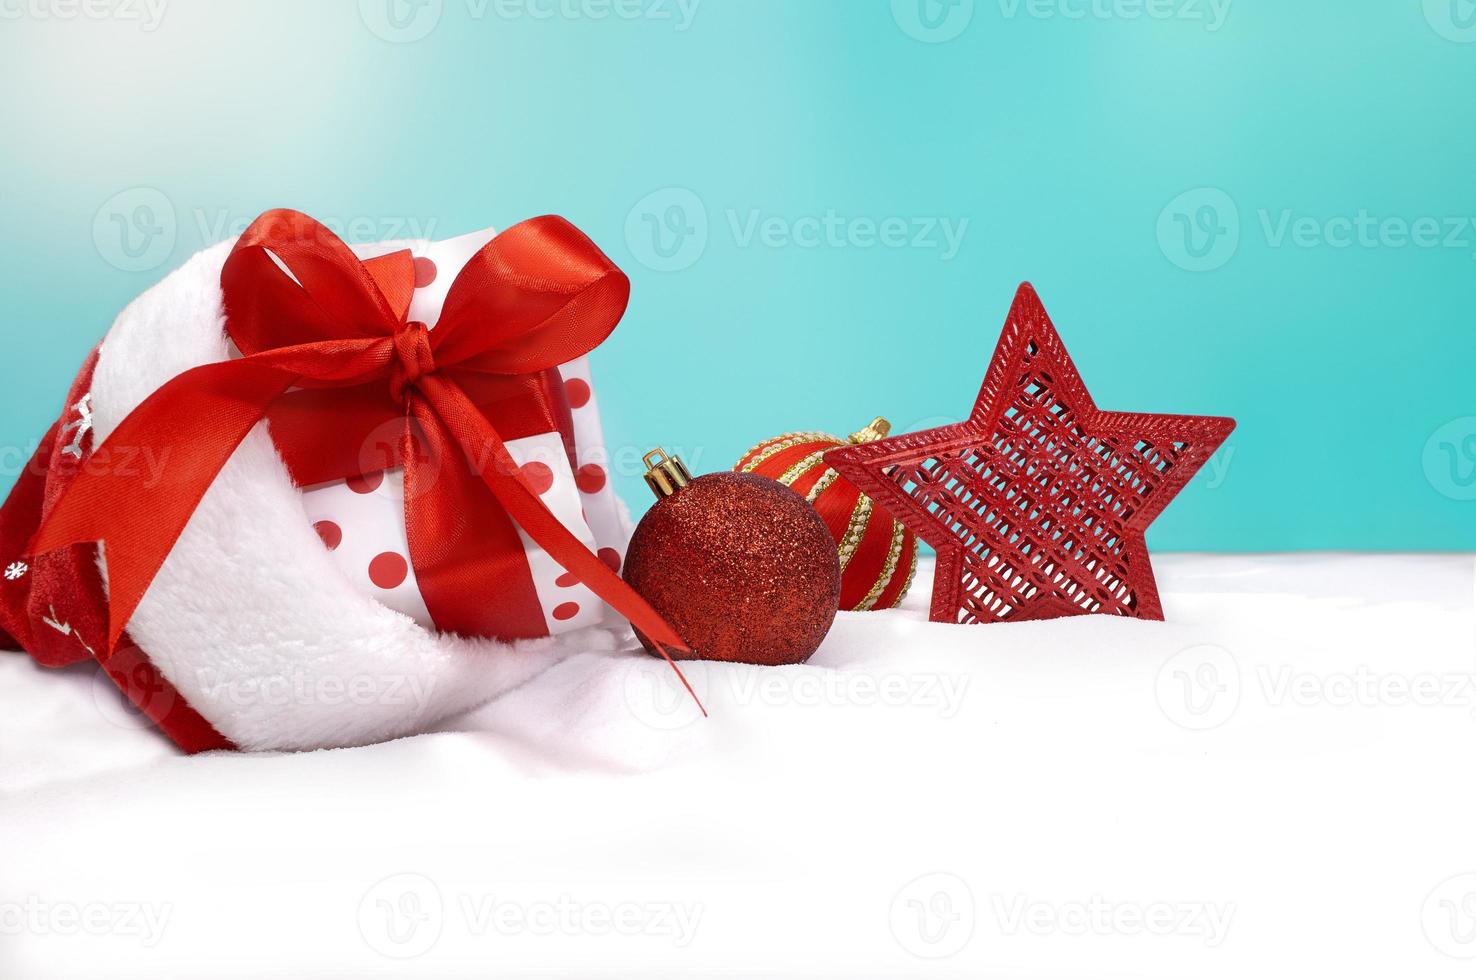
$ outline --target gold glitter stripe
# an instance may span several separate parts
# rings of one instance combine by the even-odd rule
[[[847,531],[839,545],[840,569],[844,573],[866,529],[873,507],[873,502],[867,495],[861,494],[851,516]]]
[[[905,540],[905,530],[902,524],[894,519],[892,538],[883,570],[869,593],[856,608],[859,612],[873,609],[877,601],[891,582],[897,570]]]
[[[906,581],[903,588],[896,599],[889,608],[898,608],[911,590],[918,569],[919,559],[919,550],[916,545],[914,548],[909,570]]]
[[[806,501],[813,505],[826,490],[839,478],[840,474],[835,469],[830,468],[806,495]]]
[[[786,486],[791,486],[797,479],[814,466],[823,464],[825,449],[811,454],[793,465],[778,477],[778,482]]]
[[[746,455],[757,453],[755,457],[742,467],[742,472],[752,472],[765,461],[788,448],[807,442],[829,441],[836,444],[841,441],[825,433],[815,432],[797,432],[784,434],[753,447]]]

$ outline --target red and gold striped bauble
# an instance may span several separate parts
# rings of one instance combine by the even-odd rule
[[[917,563],[917,540],[915,534],[824,462],[824,453],[839,446],[884,438],[891,429],[887,420],[879,418],[846,440],[821,432],[787,433],[757,445],[742,457],[734,469],[771,478],[793,489],[816,508],[837,544],[842,572],[841,610],[887,609],[896,606],[910,589]]]

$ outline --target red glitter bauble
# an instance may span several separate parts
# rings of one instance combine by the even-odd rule
[[[656,503],[637,527],[626,557],[624,577],[688,643],[693,652],[677,658],[773,665],[796,664],[808,660],[828,633],[838,609],[841,576],[835,543],[825,524],[805,500],[773,480],[748,474],[716,473],[690,481]],[[644,636],[641,643],[655,652]]]

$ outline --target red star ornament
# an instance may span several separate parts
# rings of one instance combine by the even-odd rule
[[[1234,419],[1101,411],[1094,403],[1034,289],[1027,282],[1019,290],[972,413],[965,422],[832,450],[824,460],[928,542],[938,554],[930,618],[937,623],[993,623],[1106,613],[1161,621],[1162,609],[1143,532],[1233,431]]]

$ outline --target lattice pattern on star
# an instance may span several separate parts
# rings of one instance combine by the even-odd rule
[[[1095,406],[1033,291],[1026,285],[1018,297],[972,416],[965,423],[837,451],[826,459],[865,490],[885,500],[940,553],[932,618],[957,623],[983,623],[1096,613],[1162,618],[1142,531],[1230,433],[1232,420],[1100,412]]]

